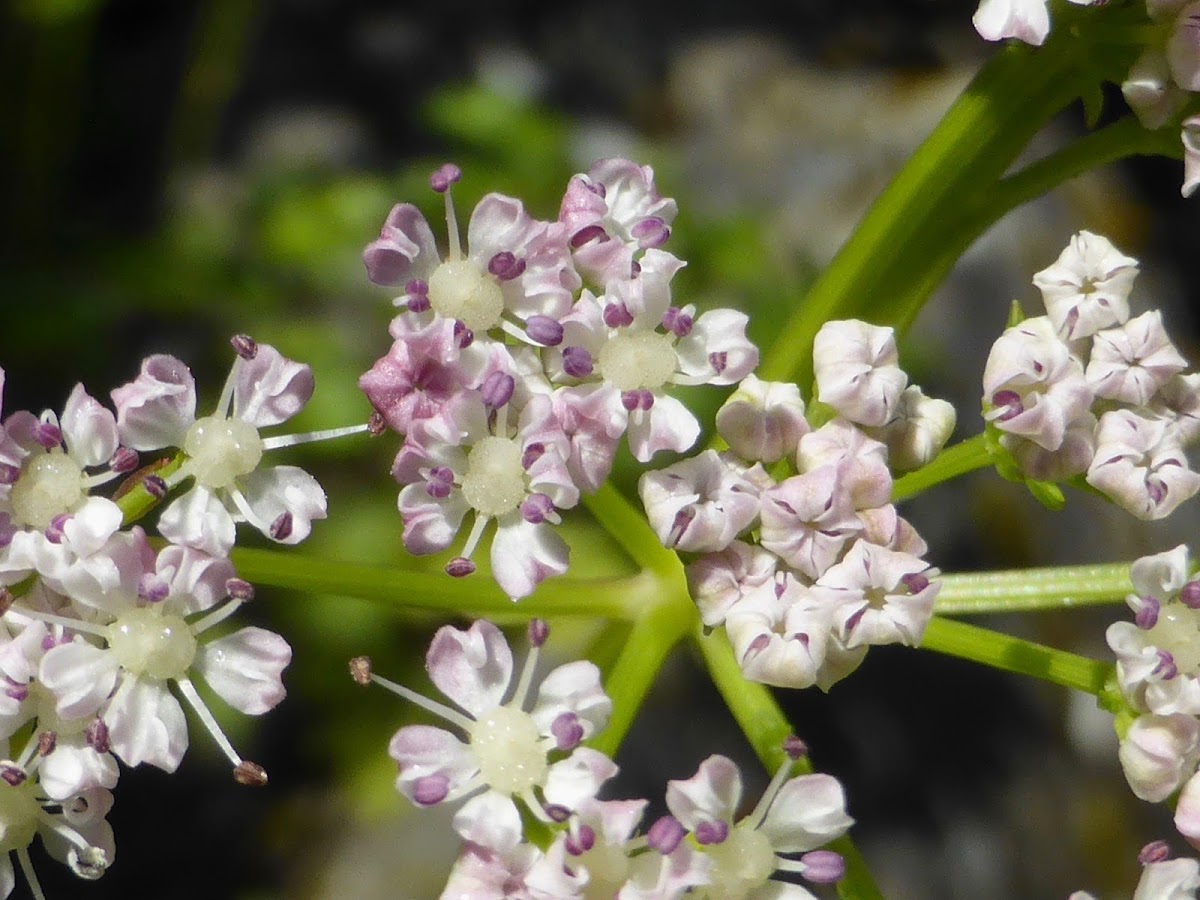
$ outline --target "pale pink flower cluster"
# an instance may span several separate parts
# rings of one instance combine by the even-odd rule
[[[1126,600],[1134,614],[1134,622],[1116,622],[1107,629],[1107,640],[1117,658],[1117,679],[1126,702],[1137,715],[1122,736],[1118,757],[1135,796],[1150,802],[1162,802],[1182,788],[1175,811],[1175,825],[1188,841],[1200,849],[1200,722],[1200,581],[1193,579],[1185,544],[1172,550],[1139,559],[1131,567],[1132,592]]]
[[[1188,104],[1190,94],[1200,90],[1200,44],[1195,37],[1200,23],[1200,3],[1189,0],[1146,0],[1146,9],[1152,23],[1149,33],[1153,35],[1143,53],[1132,65],[1121,87],[1126,100],[1144,126],[1152,130],[1162,128],[1182,114]],[[1200,183],[1200,116],[1189,116],[1180,123],[1184,157],[1184,175],[1181,192],[1184,197],[1189,197]]]
[[[1154,841],[1144,846],[1137,857],[1143,869],[1131,900],[1196,900],[1197,892],[1200,888],[1200,861],[1188,858],[1170,858],[1170,849],[1164,841]],[[1067,900],[1097,900],[1093,895],[1085,891],[1075,891]]]
[[[1200,437],[1200,374],[1183,374],[1188,364],[1169,339],[1157,309],[1131,318],[1128,299],[1137,271],[1137,261],[1120,253],[1106,238],[1084,231],[1075,235],[1055,263],[1034,276],[1048,314],[1024,320],[1006,330],[992,347],[983,376],[984,417],[1002,433],[1000,442],[1028,478],[1053,482],[1083,475],[1088,483],[1141,520],[1162,519],[1200,490],[1200,476],[1191,470],[1183,448]]]
[[[248,521],[278,543],[295,543],[309,533],[311,521],[325,515],[325,495],[312,477],[293,466],[260,466],[264,452],[305,438],[260,436],[258,429],[282,423],[307,403],[313,385],[310,368],[286,359],[273,348],[240,336],[233,340],[237,358],[213,415],[198,415],[195,385],[188,367],[169,355],[148,357],[135,380],[113,391],[114,412],[77,385],[61,414],[13,411],[0,426],[0,618],[0,739],[30,733],[23,746],[0,763],[0,850],[14,851],[30,874],[26,847],[41,832],[48,849],[85,877],[99,877],[114,857],[113,834],[105,821],[119,773],[118,760],[130,766],[147,763],[169,772],[176,770],[190,742],[181,698],[195,713],[232,763],[236,780],[246,784],[265,784],[266,772],[237,754],[196,690],[198,675],[218,697],[245,714],[262,715],[284,699],[282,675],[292,652],[281,636],[251,625],[216,637],[214,630],[254,595],[228,560],[237,521]],[[152,545],[141,526],[124,527],[124,512],[115,500],[91,491],[130,475],[114,495],[153,505],[179,486],[188,487],[162,511],[157,528],[165,542]],[[0,860],[0,896],[7,896],[15,879],[7,851]],[[163,451],[155,464],[139,471],[139,452]]]
[[[731,760],[710,756],[691,779],[669,782],[665,801],[670,812],[638,833],[648,801],[597,799],[602,786],[618,772],[606,755],[581,745],[605,726],[612,707],[600,684],[598,669],[588,661],[567,662],[548,673],[533,692],[539,651],[549,635],[545,623],[534,619],[527,631],[531,649],[518,674],[506,637],[492,623],[480,620],[464,631],[446,625],[435,634],[425,661],[431,681],[454,706],[444,705],[372,673],[368,658],[353,659],[350,672],[359,684],[377,683],[447,721],[459,733],[430,725],[405,725],[393,736],[388,751],[398,765],[397,790],[419,807],[461,802],[452,825],[464,842],[442,898],[561,900],[616,897],[622,900],[670,900],[686,895],[734,900],[782,896],[811,898],[803,888],[770,880],[776,872],[798,873],[813,883],[835,883],[845,871],[840,855],[817,848],[845,833],[854,821],[846,814],[844,792],[836,779],[819,773],[788,778],[794,762],[805,750],[794,737],[785,744],[789,757],[751,815],[736,820],[742,792],[740,774]],[[552,838],[544,850],[525,839],[520,809],[549,828]]]
[[[650,522],[665,547],[701,555],[687,565],[688,584],[706,627],[724,626],[746,678],[782,687],[830,686],[860,665],[870,644],[901,643],[915,647],[920,641],[938,590],[937,574],[923,558],[927,545],[890,502],[893,469],[916,468],[934,458],[951,434],[956,417],[950,404],[925,397],[898,366],[893,331],[853,320],[826,323],[815,338],[814,361],[818,404],[808,411],[795,385],[765,382],[748,375],[717,414],[717,430],[731,449],[722,453],[711,450],[640,478],[639,491]],[[805,412],[820,416],[824,423],[814,429]]]
[[[445,570],[454,577],[475,571],[472,558],[486,530],[493,530],[490,565],[498,585],[513,599],[529,595],[544,578],[566,571],[569,550],[554,529],[560,514],[605,482],[623,435],[636,459],[645,462],[662,450],[687,451],[699,436],[698,420],[669,392],[674,385],[734,384],[755,368],[758,353],[745,336],[746,315],[728,309],[697,314],[694,307],[673,301],[671,280],[684,263],[664,249],[676,211],[675,201],[658,196],[650,168],[622,159],[607,159],[569,181],[557,221],[533,219],[519,200],[494,193],[484,196],[469,218],[466,248],[461,246],[449,188],[462,174],[449,164],[433,174],[431,186],[445,195],[449,250],[441,255],[427,219],[411,204],[397,204],[388,215],[379,238],[363,251],[370,280],[404,289],[394,302],[402,310],[391,322],[392,347],[359,381],[382,421],[405,438],[391,473],[402,486],[398,501],[406,549],[420,555],[460,548]],[[466,539],[456,542],[467,517],[471,520]]]

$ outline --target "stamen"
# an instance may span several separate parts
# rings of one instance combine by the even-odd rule
[[[313,442],[333,439],[345,436],[363,433],[371,430],[370,422],[361,424],[297,434],[275,436],[261,439],[264,451],[271,450]]]
[[[270,535],[271,524],[265,522],[254,513],[244,495],[236,487],[230,486],[228,492],[239,512],[244,518],[248,522],[259,531],[265,535]]]
[[[760,827],[772,803],[791,773],[794,760],[788,756],[773,777],[756,806],[747,819],[752,822],[755,829]]]
[[[189,678],[182,676],[174,680],[183,696],[219,747],[235,768],[242,765],[243,761],[227,738],[214,717],[201,698]]]
[[[470,532],[461,555],[463,558],[470,559],[483,534],[483,532],[490,518],[477,512]]]
[[[78,619],[72,619],[30,608],[20,607],[21,614],[44,622],[48,624],[59,625],[77,631],[86,632],[107,640],[108,632],[108,627]]]
[[[533,816],[543,823],[549,825],[558,824],[555,820],[545,809],[540,801],[534,795],[531,787],[528,787],[519,792],[518,796],[520,796]]]
[[[242,356],[237,356],[228,374],[213,416],[227,418],[231,404],[236,378],[242,362]]]
[[[469,732],[474,720],[455,710],[399,684],[371,672],[368,676],[370,680],[404,699],[414,703],[429,712],[446,720]]]
[[[46,896],[37,878],[27,847],[15,850],[19,864],[34,900],[46,900]]]
[[[240,599],[230,599],[230,601],[219,607],[194,623],[189,623],[189,628],[193,636],[197,636],[229,617],[239,608],[243,605],[244,601]]]
[[[525,659],[520,676],[512,697],[506,705],[513,708],[522,709],[529,691],[540,651],[540,646],[532,645]]]

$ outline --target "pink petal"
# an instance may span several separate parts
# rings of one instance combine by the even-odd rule
[[[450,626],[443,626],[435,635],[426,656],[426,667],[432,681],[445,696],[476,718],[501,704],[512,677],[513,660],[510,648],[502,632],[488,620],[477,620],[466,632]]]
[[[150,450],[180,445],[187,430],[195,420],[196,396],[193,376],[185,364],[170,355],[153,355],[144,360],[138,377],[134,381],[112,391],[111,395],[117,410],[117,424],[122,443],[136,450]]]
[[[296,415],[310,399],[314,388],[314,380],[310,366],[283,357],[273,346],[259,343],[254,359],[240,359],[235,380],[233,400],[233,413],[235,417],[259,428],[279,424]]]
[[[287,695],[280,676],[291,660],[292,652],[290,646],[280,635],[257,627],[250,626],[199,647],[195,665],[212,689],[233,708],[248,715],[260,715],[275,707]]]

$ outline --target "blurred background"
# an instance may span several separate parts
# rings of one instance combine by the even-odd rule
[[[456,191],[460,220],[491,189],[522,197],[535,216],[554,218],[567,178],[601,156],[622,154],[655,166],[659,188],[681,206],[670,248],[689,263],[674,283],[683,302],[746,308],[763,346],[887,180],[925,135],[990,51],[969,26],[974,0],[906,0],[561,4],[315,0],[0,0],[0,363],[6,371],[4,410],[59,408],[77,380],[98,397],[133,377],[146,353],[171,352],[191,364],[205,404],[214,402],[231,360],[226,338],[243,331],[314,367],[319,389],[297,426],[319,428],[359,422],[370,412],[354,382],[389,345],[390,293],[367,283],[359,256],[395,201],[417,202],[444,239],[427,173],[449,158],[466,172]],[[832,689],[780,696],[817,767],[845,781],[860,845],[887,898],[1062,897],[1085,886],[1104,898],[1131,894],[1141,844],[1173,833],[1168,811],[1137,802],[1123,785],[1110,720],[1085,698],[913,650],[877,647],[857,675]],[[386,741],[412,710],[383,691],[359,691],[344,674],[349,656],[371,654],[379,672],[421,688],[423,647],[440,620],[339,597],[262,592],[246,618],[282,632],[295,647],[287,702],[260,721],[220,716],[241,752],[271,772],[268,790],[238,788],[201,729],[179,773],[125,771],[113,815],[119,858],[102,882],[86,886],[34,851],[50,897],[435,898],[456,851],[445,815],[413,812],[395,790]],[[960,409],[959,438],[977,433],[981,366],[1015,296],[1037,311],[1030,275],[1055,259],[1072,231],[1089,227],[1143,261],[1134,310],[1160,305],[1183,353],[1196,361],[1195,210],[1179,200],[1180,163],[1153,159],[1087,176],[1004,221],[970,252],[903,342],[902,361],[914,380]],[[1071,495],[1067,512],[1052,516],[1017,487],[985,472],[922,496],[907,509],[945,571],[1123,559],[1168,548],[1196,533],[1195,510],[1148,530],[1091,498]],[[673,657],[618,757],[623,772],[610,796],[647,796],[659,811],[666,779],[689,777],[703,757],[720,751],[744,764],[751,801],[766,781],[695,660],[685,651]],[[315,471],[330,495],[331,520],[299,551],[313,556],[438,569],[444,560],[405,562],[389,467],[392,437],[297,449],[290,459]],[[1104,656],[1103,629],[1123,608],[991,620],[993,626],[1078,652]],[[629,567],[580,513],[567,533],[603,570]],[[566,659],[598,640],[607,625],[560,622],[549,647]],[[1041,153],[1070,138],[1081,119],[1076,110],[1038,140]],[[722,396],[696,391],[689,398],[708,425]],[[638,474],[625,458],[615,476],[628,489]]]

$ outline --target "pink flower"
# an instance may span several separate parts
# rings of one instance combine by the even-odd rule
[[[1067,342],[1090,336],[1101,330],[1123,324],[1129,317],[1128,298],[1138,271],[1138,261],[1122,254],[1105,237],[1083,230],[1073,236],[1054,264],[1034,275],[1033,282],[1039,289],[1055,332]]]
[[[396,789],[420,807],[471,797],[455,816],[454,827],[461,837],[503,854],[520,843],[522,828],[516,801],[520,801],[537,817],[550,822],[543,804],[571,811],[593,795],[617,769],[604,755],[578,745],[606,724],[612,705],[600,686],[598,669],[588,661],[571,662],[553,670],[541,683],[532,710],[523,710],[544,631],[537,638],[514,688],[512,653],[501,631],[483,619],[464,632],[446,625],[436,633],[425,660],[433,684],[466,715],[373,675],[371,679],[449,721],[466,735],[465,743],[446,729],[424,725],[403,726],[393,737],[388,750],[399,766]],[[552,764],[550,754],[570,753]]]
[[[883,426],[892,419],[901,394],[907,385],[907,376],[898,366],[898,356],[892,328],[876,326],[857,320],[825,322],[814,338],[813,363],[818,399],[830,406],[843,417],[857,424],[871,426]]]
[[[1159,419],[1149,419],[1126,410],[1104,412],[1097,427],[1095,456],[1087,472],[1087,482],[1105,494],[1118,505],[1140,519],[1153,520],[1166,517],[1180,504],[1200,491],[1200,476],[1189,469],[1185,454],[1169,431],[1167,422]]]
[[[758,518],[760,487],[732,461],[723,458],[713,450],[706,450],[698,456],[683,460],[662,470],[644,473],[639,480],[639,492],[651,526],[664,546],[684,551],[713,552],[723,550],[741,533],[749,529]],[[756,463],[759,485],[767,477]]]

